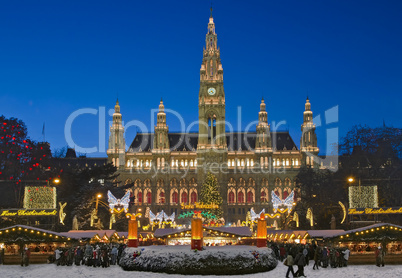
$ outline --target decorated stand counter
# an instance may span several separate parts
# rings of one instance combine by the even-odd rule
[[[53,254],[54,250],[59,247],[64,247],[69,246],[74,243],[76,243],[76,240],[61,233],[57,233],[52,231],[37,228],[24,225],[17,225],[1,229],[0,230],[0,246],[2,250],[3,248],[5,253],[4,264],[19,264],[21,259],[20,253],[27,247],[31,253],[31,263],[46,263],[49,256]]]

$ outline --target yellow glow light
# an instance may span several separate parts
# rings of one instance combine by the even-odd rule
[[[349,177],[348,180],[348,182],[352,183],[353,181],[354,183],[354,178],[353,177]]]

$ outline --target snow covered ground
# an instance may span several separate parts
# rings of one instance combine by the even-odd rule
[[[161,273],[139,272],[131,271],[127,272],[122,270],[119,266],[112,266],[106,269],[81,266],[58,266],[51,264],[47,265],[31,265],[27,267],[23,267],[16,265],[0,265],[0,277],[5,278],[35,278],[39,277],[44,278],[54,278],[58,277],[67,278],[77,278],[81,277],[90,278],[133,277],[150,278],[183,278],[183,275],[170,275]],[[392,278],[395,277],[402,277],[402,265],[388,265],[380,268],[373,265],[363,265],[349,266],[345,268],[328,269],[312,270],[312,263],[305,268],[305,274],[309,277],[323,277],[328,278],[351,277],[355,278],[380,277]],[[286,272],[286,268],[280,261],[277,268],[269,272],[245,275],[247,277],[255,278],[280,277],[285,277]],[[213,277],[240,277],[238,276],[190,276],[193,277],[200,277],[204,278]]]

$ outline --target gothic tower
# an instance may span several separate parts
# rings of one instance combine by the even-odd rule
[[[212,8],[211,10],[211,15],[209,19],[208,30],[206,37],[206,46],[203,50],[203,57],[200,72],[199,108],[199,131],[198,150],[202,150],[214,148],[221,149],[226,148],[225,125],[225,97],[223,85],[223,70],[220,58],[220,50],[217,46],[217,35],[215,32],[215,26],[212,15]]]
[[[120,107],[117,99],[115,107],[115,111],[113,115],[113,122],[111,128],[110,126],[110,131],[109,144],[107,152],[108,158],[117,168],[124,168],[125,164],[125,145],[124,132],[124,128],[122,124],[122,116],[120,112]]]
[[[256,128],[257,134],[255,149],[257,162],[258,160],[262,166],[268,167],[268,161],[272,159],[272,144],[270,130],[270,126],[268,123],[268,115],[266,109],[266,105],[263,98],[260,105],[259,120]]]
[[[319,149],[317,146],[317,139],[315,131],[316,126],[313,122],[313,113],[311,110],[311,105],[309,101],[308,96],[305,105],[305,110],[303,113],[303,124],[301,125],[302,137],[301,136],[300,150],[302,154],[302,164],[313,167],[317,165],[318,161],[314,161],[314,156],[318,156]]]
[[[169,160],[170,148],[168,137],[168,127],[166,123],[166,114],[164,111],[164,105],[161,99],[159,106],[159,111],[157,114],[157,123],[155,127],[154,137],[153,142],[153,147],[152,151],[154,163],[157,167],[157,169],[164,169]]]
[[[198,181],[203,182],[206,173],[216,167],[218,180],[221,184],[221,188],[223,188],[223,181],[226,180],[222,172],[222,167],[227,167],[227,147],[225,129],[225,96],[223,84],[223,70],[220,57],[220,50],[217,44],[217,36],[211,8],[211,13],[208,25],[208,30],[206,36],[206,44],[203,50],[203,57],[200,72],[199,107],[199,129],[197,151]]]

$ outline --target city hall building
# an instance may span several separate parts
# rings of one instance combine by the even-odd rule
[[[299,149],[287,131],[271,131],[268,121],[267,107],[263,99],[260,104],[256,103],[255,116],[258,121],[255,132],[225,132],[225,94],[223,80],[223,72],[214,21],[211,12],[200,72],[200,87],[198,97],[199,131],[192,133],[170,133],[163,102],[160,102],[154,133],[137,133],[128,150],[126,152],[122,117],[118,100],[115,106],[107,153],[109,161],[118,167],[119,178],[126,184],[132,183],[135,200],[133,210],[140,208],[144,211],[148,206],[154,214],[162,210],[168,214],[174,213],[181,214],[181,204],[190,204],[198,202],[200,189],[208,171],[217,177],[223,202],[224,220],[229,223],[245,220],[247,212],[252,208],[257,212],[265,208],[267,213],[272,211],[271,196],[273,190],[283,201],[294,188],[296,175],[302,165],[317,165],[313,157],[319,153],[310,102],[307,97],[304,111],[300,118],[302,122],[301,127],[302,135]]]

